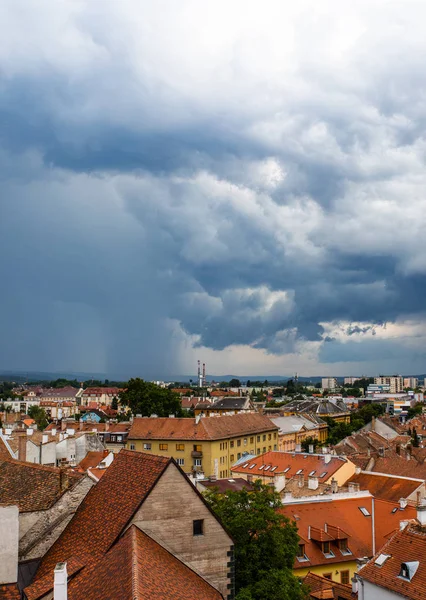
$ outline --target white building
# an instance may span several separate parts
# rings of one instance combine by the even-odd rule
[[[392,393],[398,393],[403,391],[404,387],[404,378],[400,376],[380,376],[374,378],[374,384],[384,386],[389,386],[389,391]]]
[[[333,390],[339,388],[338,383],[336,378],[330,377],[326,377],[328,378],[322,378],[322,389],[329,390]]]
[[[408,388],[413,390],[417,388],[419,384],[419,382],[418,378],[414,377],[405,377],[403,381],[403,386],[404,388]]]

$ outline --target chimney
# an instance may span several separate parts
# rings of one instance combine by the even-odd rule
[[[379,447],[378,452],[380,457],[385,457],[385,448],[383,447]]]
[[[68,475],[64,468],[60,467],[60,474],[59,479],[60,491],[63,492],[69,487],[69,482]]]
[[[376,420],[375,416],[372,417],[371,426],[371,431],[374,432],[376,431]]]
[[[309,453],[312,454],[314,453],[314,446],[313,444],[309,444]]]
[[[195,423],[196,425],[200,422],[201,416],[201,414],[197,415],[196,415],[195,419]]]
[[[324,456],[324,460],[325,464],[326,464],[330,463],[331,459],[331,455],[329,454],[325,454]]]
[[[52,428],[51,431],[51,435],[54,436],[55,436],[57,432],[56,428]]]
[[[30,428],[29,427],[26,431],[26,432],[28,436],[32,436],[34,431],[34,429]]]
[[[109,421],[106,421],[105,426],[105,432],[109,431],[110,425]]]
[[[355,482],[349,482],[348,485],[348,492],[350,493],[354,493],[360,491],[360,484]]]
[[[302,449],[301,444],[296,444],[295,448],[295,452],[299,452],[298,453],[302,451]]]
[[[79,430],[82,431],[83,429],[83,427],[84,423],[82,419],[80,417],[79,426]]]
[[[355,474],[360,474],[361,472],[361,467],[358,467],[358,465],[355,469]]]
[[[44,444],[48,442],[49,436],[47,434],[43,434],[42,437],[42,443]]]
[[[0,548],[0,584],[12,584],[17,582],[18,570],[18,557],[19,535],[19,510],[17,506],[13,505],[4,505],[0,507],[0,537],[1,541]]]
[[[61,422],[61,429],[63,432],[66,428],[66,423],[64,419],[62,419]]]
[[[313,476],[309,476],[308,479],[308,489],[314,490],[318,489],[319,484],[318,477]]]
[[[19,434],[18,443],[18,459],[25,462],[26,460],[27,437],[25,434],[24,434],[20,435]]]
[[[417,505],[417,519],[422,527],[426,527],[426,505],[424,499],[418,507]]]
[[[67,600],[67,562],[63,563],[57,563],[57,564],[54,570],[54,593],[53,600]]]
[[[338,483],[336,479],[332,478],[331,483],[331,492],[333,493],[337,493],[338,491]]]
[[[303,488],[304,486],[304,477],[303,473],[300,473],[298,476],[298,486],[299,488]]]
[[[352,594],[357,595],[358,593],[358,579],[355,574],[354,576],[351,580],[352,586]]]
[[[276,475],[274,478],[274,483],[275,489],[277,492],[281,492],[285,487],[286,483],[286,479],[285,475]]]

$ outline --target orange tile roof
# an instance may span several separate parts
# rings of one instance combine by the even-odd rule
[[[102,600],[158,600],[167,598],[167,600],[220,600],[223,596],[201,577],[133,524],[109,551],[106,555],[90,567],[85,569],[76,577],[70,581],[68,588],[68,600],[98,600],[102,589]]]
[[[391,591],[405,598],[412,600],[424,600],[426,587],[426,562],[425,558],[426,540],[426,530],[415,523],[410,523],[405,529],[397,532],[359,572],[359,576],[371,583]],[[401,563],[420,561],[418,569],[410,581],[399,577],[401,570]],[[381,567],[374,563],[380,554],[385,554],[389,555]]]
[[[224,397],[239,396],[239,393],[237,392],[228,391],[224,390],[214,390],[216,391],[212,391],[210,395],[212,397]]]
[[[401,508],[398,502],[390,502],[386,500],[374,499],[375,517],[375,530],[376,548],[379,549],[388,541],[389,537],[395,533],[399,528],[401,521],[408,521],[416,518],[416,508],[408,503],[405,508]]]
[[[89,492],[78,508],[74,516],[60,537],[45,555],[36,574],[35,581],[52,572],[57,562],[63,562],[72,557],[90,556],[90,560],[95,560],[104,554],[120,534],[172,459],[125,450],[121,450],[100,481]]]
[[[294,565],[295,570],[312,566],[321,565],[325,567],[334,563],[353,561],[358,558],[372,555],[372,520],[371,516],[364,516],[359,508],[364,507],[372,515],[372,497],[360,497],[358,498],[305,502],[285,505],[277,511],[296,522],[300,536],[305,544],[305,551],[308,561],[299,562],[296,558]],[[319,542],[313,540],[310,534],[311,528],[326,533],[329,526],[339,527],[347,533],[348,539],[348,544],[351,554],[343,554],[335,543],[331,542],[331,547],[334,557],[326,558],[321,549]],[[333,537],[330,531],[328,536]]]
[[[372,471],[405,477],[419,478],[426,479],[426,464],[420,464],[414,459],[408,460],[402,456],[392,457],[393,458],[385,457],[379,457],[374,460],[374,464],[371,469]]]
[[[103,451],[92,451],[88,452],[84,459],[79,463],[78,468],[84,472],[90,468],[94,468],[98,466],[101,461],[110,453],[107,449]]]
[[[368,490],[374,497],[390,501],[397,502],[402,498],[406,498],[415,493],[420,486],[424,485],[424,481],[419,479],[412,479],[400,477],[394,477],[380,473],[363,472],[355,474],[348,480],[347,484],[351,483],[355,483],[359,484],[361,490]]]
[[[59,499],[67,488],[65,484],[73,485],[81,478],[81,474],[62,473],[63,486],[61,489],[61,469],[27,462],[23,462],[10,458],[0,461],[0,504],[14,504],[18,505],[20,512],[31,512],[49,509]]]
[[[251,459],[246,462],[240,462],[237,466],[231,467],[232,473],[243,473],[255,476],[269,477],[273,478],[275,475],[284,474],[288,480],[297,474],[300,469],[305,479],[311,472],[313,476],[318,477],[320,483],[326,481],[343,466],[347,463],[346,459],[339,457],[331,457],[330,461],[326,464],[324,455],[320,455],[271,451]]]
[[[19,589],[16,583],[11,584],[0,584],[0,600],[20,600],[21,596]]]
[[[200,419],[198,424],[194,418],[156,418],[144,417],[135,419],[129,433],[128,439],[157,439],[196,440],[205,441],[266,432],[279,431],[268,417],[255,413],[240,413],[235,415],[226,415]]]
[[[351,585],[342,584],[328,579],[313,573],[309,572],[304,579],[303,582],[310,590],[309,596],[316,600],[324,599],[328,598],[332,600],[352,600],[357,598],[357,594],[353,594]]]

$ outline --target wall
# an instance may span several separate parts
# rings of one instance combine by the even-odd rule
[[[76,435],[75,442],[76,464],[83,460],[89,451],[101,451],[105,449],[97,434],[98,433],[90,432],[83,435]]]
[[[19,511],[17,506],[0,506],[0,584],[17,583],[18,561],[19,520]]]
[[[230,568],[228,564],[231,559],[229,555],[233,542],[200,498],[192,485],[172,463],[167,469],[132,520],[135,524],[203,577],[223,594],[224,598],[228,597],[228,589]],[[193,536],[193,519],[204,519],[204,536]]]
[[[22,513],[19,516],[19,561],[34,559],[42,557],[49,549],[58,538],[74,514],[80,504],[94,483],[89,477],[85,476],[70,489],[66,491],[54,505],[50,509],[36,512]]]
[[[355,472],[355,465],[351,461],[347,459],[346,463],[342,462],[342,466],[324,483],[330,483],[333,478],[337,481],[339,486],[343,486],[348,480]]]
[[[375,585],[367,581],[363,580],[359,582],[358,593],[358,600],[401,600],[401,596],[390,591]],[[362,575],[362,569],[359,574]]]
[[[332,573],[332,580],[336,582],[341,582],[341,571],[345,571],[349,570],[349,578],[351,579],[357,571],[357,562],[355,560],[346,562],[330,564],[324,563],[324,565],[316,566],[312,566],[301,568],[294,569],[294,574],[298,577],[304,577],[310,572],[314,573],[321,576],[328,573]]]

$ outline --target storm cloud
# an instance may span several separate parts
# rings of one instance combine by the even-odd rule
[[[216,372],[229,372],[235,357],[254,350],[265,373],[276,370],[277,358],[293,363],[320,373],[350,362],[372,372],[396,367],[411,370],[415,355],[421,365],[420,341],[406,323],[417,323],[420,332],[425,321],[426,265],[426,117],[424,65],[426,50],[423,27],[426,10],[419,3],[351,2],[303,2],[294,7],[282,2],[194,2],[62,2],[7,0],[0,6],[0,278],[0,364],[5,368],[90,371],[158,377],[190,370],[194,352],[214,352]],[[384,323],[397,327],[391,339]]]

